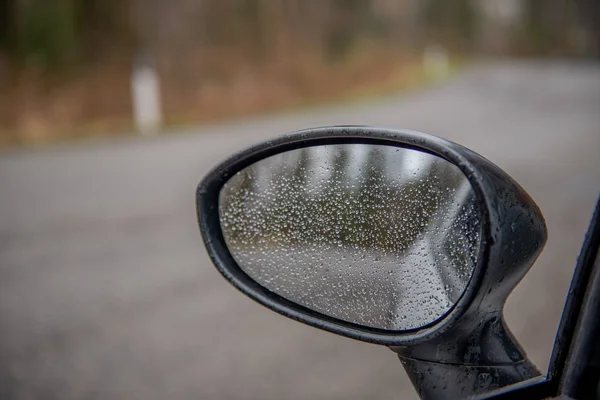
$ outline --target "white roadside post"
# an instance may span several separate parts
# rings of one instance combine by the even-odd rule
[[[132,77],[131,82],[132,88],[132,100],[134,119],[137,130],[141,135],[153,135],[159,132],[163,121],[161,109],[160,86],[158,75],[154,64],[146,57],[141,57],[134,64],[132,72]]]

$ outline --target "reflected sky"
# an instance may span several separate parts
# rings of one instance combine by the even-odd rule
[[[470,183],[458,168],[439,157],[419,151],[388,146],[359,144],[317,146],[293,150],[264,159],[239,172],[226,183],[221,192],[219,206],[221,224],[227,245],[241,268],[260,284],[288,299],[328,315],[355,323],[384,329],[399,330],[416,328],[432,322],[447,312],[462,294],[469,280],[478,255],[480,235],[479,214]]]

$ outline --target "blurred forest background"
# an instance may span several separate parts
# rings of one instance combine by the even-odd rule
[[[0,145],[39,143],[68,137],[117,134],[134,130],[132,112],[132,72],[140,65],[152,65],[159,78],[162,115],[167,125],[194,123],[250,113],[411,87],[427,80],[423,65],[423,55],[432,51],[449,55],[450,62],[477,57],[597,57],[600,53],[600,2],[591,0],[187,0],[0,0]]]

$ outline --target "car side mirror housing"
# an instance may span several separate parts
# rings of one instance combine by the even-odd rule
[[[481,393],[538,376],[538,370],[530,363],[503,321],[502,310],[507,297],[535,261],[545,243],[547,234],[543,216],[533,200],[510,176],[488,160],[466,148],[440,138],[414,131],[355,126],[333,126],[299,131],[246,149],[217,166],[199,184],[196,196],[199,225],[208,253],[220,273],[234,286],[253,299],[279,313],[306,324],[358,340],[387,346],[396,352],[422,398],[454,398]]]

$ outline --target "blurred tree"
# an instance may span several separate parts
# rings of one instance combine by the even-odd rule
[[[59,0],[53,1],[32,0],[19,2],[15,8],[15,19],[14,28],[17,33],[11,36],[15,42],[10,45],[18,61],[28,64],[32,64],[43,68],[61,66],[73,63],[76,57],[77,47],[77,37],[76,14],[73,0]]]
[[[15,4],[15,0],[0,0],[0,50],[11,53],[15,50],[13,49],[15,40],[14,35],[15,35],[14,18],[13,19]]]
[[[569,47],[569,32],[576,30],[593,47],[598,40],[592,17],[599,13],[597,2],[582,0],[571,2],[567,0],[514,0],[499,2],[487,0],[329,0],[309,2],[294,0],[143,0],[0,0],[0,50],[14,61],[52,68],[83,60],[99,60],[100,54],[135,53],[135,47],[154,47],[158,50],[198,50],[209,53],[215,49],[238,49],[266,62],[285,59],[296,51],[312,49],[331,60],[342,60],[362,42],[373,38],[398,48],[409,48],[416,43],[434,42],[462,51],[495,49],[507,52],[525,46],[538,53],[545,53]],[[489,38],[480,45],[481,36]],[[505,44],[497,49],[496,42]]]
[[[131,49],[133,42],[129,8],[129,0],[116,1],[112,0],[0,0],[0,48],[15,63],[22,66],[33,66],[43,69],[57,69],[73,65],[82,60],[96,61],[103,55],[118,53],[124,49]]]
[[[71,0],[76,2],[76,21],[79,41],[77,45],[83,60],[96,62],[103,57],[122,54],[132,54],[140,43],[140,29],[137,25],[133,11],[134,0]],[[155,26],[146,30],[156,30]],[[148,21],[148,25],[156,21]]]

